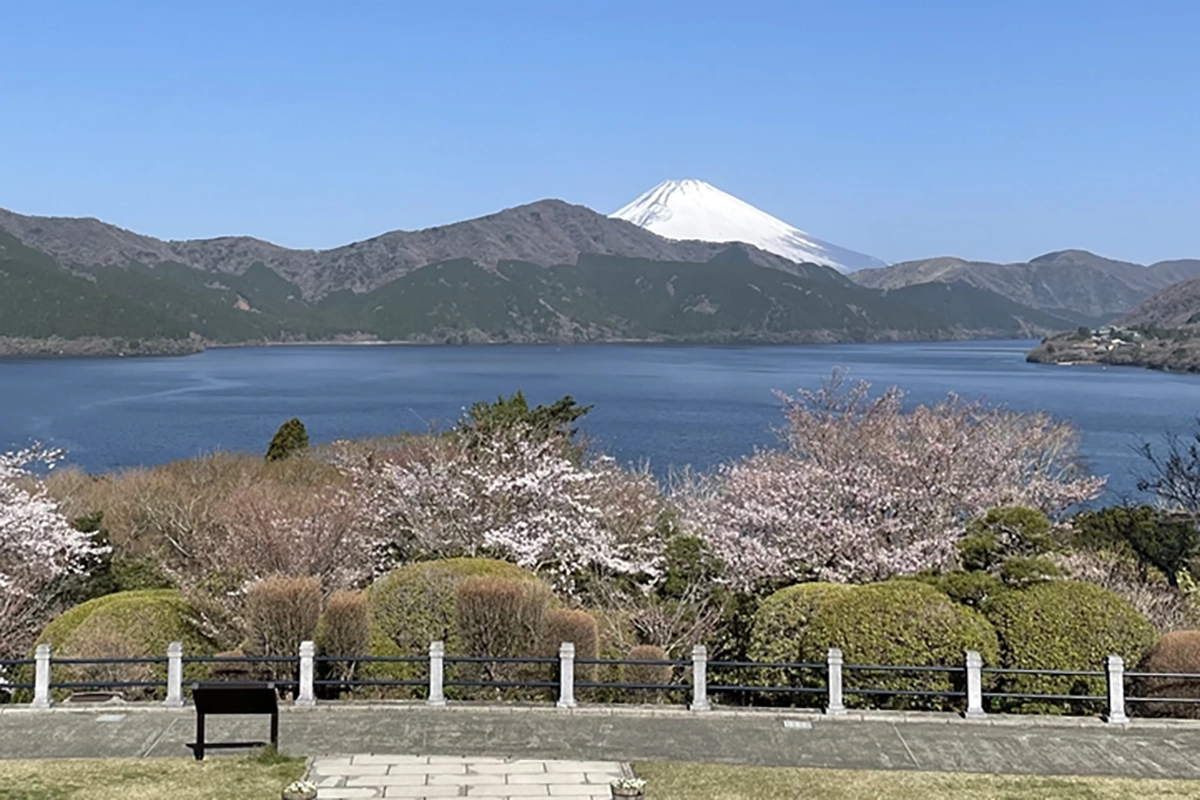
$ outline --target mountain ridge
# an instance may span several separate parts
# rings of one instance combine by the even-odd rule
[[[612,220],[587,208],[557,200],[541,200],[474,219],[413,231],[389,231],[375,237],[325,250],[296,250],[244,235],[192,240],[160,240],[91,218],[35,217],[0,209],[0,228],[70,267],[121,266],[130,263],[178,263],[204,271],[240,274],[259,262],[300,287],[306,300],[317,300],[339,289],[368,292],[414,269],[453,258],[468,257],[488,267],[506,260],[522,260],[546,266],[573,262],[583,253],[597,253],[682,261],[703,262],[721,253],[729,244],[692,241],[671,241],[622,220]],[[827,266],[798,264],[747,244],[755,263],[819,279],[846,280]]]
[[[951,283],[955,282],[986,289],[1026,306],[1078,319],[1080,324],[1099,324],[1110,321],[1129,311],[1156,291],[1182,277],[1200,277],[1200,260],[1179,260],[1146,266],[1106,258],[1078,249],[1056,251],[1038,256],[1029,261],[1004,264],[945,257],[903,262],[880,269],[859,271],[848,276],[856,283],[869,288],[892,289],[934,282]]]
[[[334,341],[503,342],[667,341],[678,342],[810,342],[1022,337],[1075,329],[1091,319],[1062,298],[1029,297],[1030,286],[1013,285],[1012,275],[980,285],[954,277],[972,263],[948,257],[870,272],[894,276],[915,269],[920,281],[879,281],[880,287],[864,286],[879,275],[852,279],[827,266],[797,263],[749,244],[670,240],[630,223],[558,200],[545,200],[474,219],[414,232],[396,231],[328,250],[294,250],[251,237],[235,236],[198,240],[159,240],[90,218],[33,217],[0,210],[0,352],[60,351],[78,346],[95,353],[108,340],[114,352],[184,352],[208,345]],[[1135,290],[1109,273],[1131,268],[1122,262],[1092,264],[1101,257],[1062,250],[1035,264],[1020,265],[1018,278],[1039,270],[1068,277],[1079,272],[1095,287],[1110,282],[1119,302]],[[1187,272],[1200,262],[1180,261],[1165,265],[1155,276]],[[1052,296],[1060,286],[1038,286]]]

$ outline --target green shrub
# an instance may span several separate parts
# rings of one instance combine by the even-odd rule
[[[406,657],[427,655],[431,641],[440,640],[445,643],[447,654],[465,655],[458,630],[456,588],[463,580],[475,576],[495,576],[541,583],[537,575],[505,561],[471,558],[456,558],[414,563],[387,573],[365,591],[370,625],[370,655],[376,657]],[[420,680],[427,675],[424,665],[413,663],[361,663],[358,668],[360,678],[378,680]],[[417,687],[376,688],[374,696],[406,698],[424,696],[424,690]]]
[[[169,643],[177,641],[183,642],[185,656],[211,655],[215,649],[213,643],[201,633],[191,608],[175,590],[145,590],[110,594],[87,602],[68,610],[47,625],[37,640],[37,644],[48,643],[57,657],[109,658],[165,657]],[[55,683],[94,680],[166,680],[166,664],[155,664],[148,673],[137,665],[87,666],[70,667],[62,665],[55,669]],[[206,677],[208,669],[203,665],[186,665],[184,679],[195,680]]]
[[[898,580],[861,586],[809,584],[786,588],[765,600],[756,617],[750,652],[753,660],[813,663],[825,663],[830,648],[840,648],[847,665],[961,666],[967,649],[980,652],[986,664],[998,663],[998,646],[995,633],[980,613],[955,603],[947,596],[927,584],[909,580]],[[846,670],[844,680],[848,705],[860,706],[872,703],[872,697],[853,694],[854,688],[943,692],[962,690],[961,679],[943,672],[866,672]],[[824,676],[819,670],[788,674],[767,670],[766,682],[808,687],[824,687]],[[936,697],[925,698],[896,695],[882,702],[891,707],[943,708],[962,704]]]
[[[746,656],[751,661],[774,663],[805,663],[816,647],[806,645],[807,629],[815,613],[826,606],[834,597],[854,590],[848,585],[825,583],[805,583],[784,588],[768,596],[759,606],[753,616]],[[745,686],[789,686],[817,688],[824,686],[824,674],[809,670],[792,670],[772,668],[737,669],[721,676],[721,683],[733,683]],[[765,695],[761,700],[771,702],[777,699]],[[814,660],[824,663],[826,657],[822,655]]]
[[[1072,581],[1054,581],[1003,593],[985,605],[985,612],[999,636],[1002,665],[1006,668],[1103,671],[1108,654],[1121,655],[1128,664],[1137,664],[1158,637],[1155,629],[1128,601],[1114,593],[1091,584]],[[1001,690],[1015,693],[1104,695],[1106,687],[1104,676],[1060,676],[1002,675]],[[1083,710],[1083,705],[1049,701],[1017,701],[1001,705],[1012,710],[1058,713]]]
[[[421,655],[427,653],[431,641],[440,640],[445,642],[447,654],[463,654],[457,623],[456,588],[465,579],[475,576],[494,576],[540,583],[540,579],[530,572],[505,561],[471,558],[454,558],[415,563],[392,571],[378,579],[366,592],[371,624],[405,655]]]
[[[1166,634],[1150,649],[1137,666],[1136,672],[1188,674],[1200,674],[1200,630],[1183,630]],[[1133,681],[1131,697],[1200,699],[1200,678],[1138,678]],[[1200,703],[1137,702],[1129,704],[1129,709],[1137,716],[1186,718],[1195,719],[1200,717]]]

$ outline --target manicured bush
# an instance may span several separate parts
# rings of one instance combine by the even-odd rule
[[[465,655],[458,630],[456,588],[463,580],[475,576],[493,576],[542,583],[535,574],[505,561],[471,558],[456,558],[414,563],[390,572],[380,578],[366,590],[370,627],[370,655],[376,657],[406,657],[427,655],[431,641],[443,640],[448,654]],[[423,664],[398,662],[361,663],[357,671],[361,679],[388,680],[423,680],[428,674]],[[401,698],[425,697],[425,690],[419,687],[386,687],[362,691],[375,696]]]
[[[1137,666],[1136,672],[1188,674],[1200,675],[1200,630],[1182,630],[1166,634],[1150,649]],[[1175,678],[1138,678],[1133,681],[1130,697],[1148,697],[1190,699],[1200,700],[1200,678]],[[1130,712],[1140,716],[1185,718],[1194,719],[1200,718],[1200,703],[1132,702],[1126,707]]]
[[[497,658],[526,658],[536,656],[544,629],[546,616],[554,600],[553,592],[540,582],[494,576],[475,576],[464,579],[455,589],[458,628],[463,651],[471,656]],[[548,665],[499,662],[477,662],[453,665],[449,672],[456,678],[506,682],[547,679]],[[463,691],[462,696],[490,698],[505,694],[512,696],[525,696],[521,691],[503,692],[497,688],[482,687],[480,691]]]
[[[382,635],[388,637],[404,655],[421,655],[427,653],[431,641],[444,640],[448,654],[463,654],[457,623],[456,588],[465,579],[475,576],[494,576],[526,581],[541,582],[534,574],[510,563],[491,559],[455,558],[416,563],[394,570],[378,579],[366,592],[371,625]]]
[[[66,658],[120,658],[165,657],[169,643],[177,641],[183,642],[185,655],[198,656],[213,654],[215,646],[199,629],[190,607],[175,590],[145,590],[110,594],[87,602],[66,611],[44,629],[36,643],[49,643],[55,656]],[[145,678],[137,668],[57,667],[55,673],[55,682],[69,682],[106,679],[135,680],[166,680],[166,664],[152,665],[151,678]],[[186,665],[185,679],[194,680],[206,677],[208,669],[202,665]]]
[[[1090,584],[1073,581],[1053,581],[1003,593],[985,605],[985,612],[999,636],[1002,666],[1009,668],[1090,671],[1103,671],[1108,654],[1121,655],[1128,664],[1137,664],[1158,637],[1155,629],[1128,601],[1114,593]],[[1101,676],[1062,676],[1006,675],[999,685],[1004,692],[1035,694],[1072,694],[1102,696],[1105,692],[1105,678]],[[1001,706],[1012,710],[1057,713],[1085,710],[1086,706],[1053,701],[1018,700]]]
[[[765,601],[756,616],[750,651],[753,660],[811,663],[825,663],[830,648],[841,648],[846,665],[862,664],[957,667],[963,664],[966,649],[980,651],[986,663],[998,663],[998,647],[995,633],[980,613],[957,604],[935,588],[914,580],[898,580],[859,586],[808,584],[783,589]],[[954,674],[935,672],[869,672],[845,671],[846,704],[859,706],[880,703],[893,707],[940,708],[962,704],[941,697],[878,696],[884,700],[853,694],[852,688],[939,692],[962,691],[962,680]],[[824,687],[824,675],[819,671],[764,670],[764,684]]]
[[[300,642],[313,640],[319,620],[321,607],[321,589],[319,579],[307,577],[301,578],[276,577],[257,582],[248,591],[246,601],[246,619],[248,638],[245,650],[251,655],[274,657],[293,657],[298,654]],[[278,664],[269,671],[274,675],[290,674],[294,669],[288,664]]]
[[[595,617],[587,611],[576,609],[551,609],[546,615],[539,647],[540,656],[556,657],[563,642],[574,643],[576,656],[575,679],[577,683],[596,682],[598,675],[598,665],[578,663],[585,660],[596,660],[599,656],[599,628]],[[592,699],[592,690],[577,690],[577,695]]]
[[[321,655],[333,658],[351,658],[369,655],[370,649],[370,628],[366,597],[362,592],[350,591],[339,591],[330,596],[318,623],[315,642]],[[322,662],[322,675],[346,680],[354,677],[356,666],[355,661],[338,661],[334,662]]]
[[[647,684],[664,685],[670,683],[674,667],[664,664],[627,664],[624,668],[623,682],[633,684]],[[664,661],[669,659],[667,652],[661,647],[654,645],[640,645],[631,649],[626,658],[632,661]],[[627,699],[644,702],[662,700],[665,691],[654,689],[630,689]]]
[[[590,612],[577,609],[550,609],[546,615],[541,640],[541,655],[552,656],[557,654],[562,643],[569,642],[574,644],[577,659],[594,660],[598,658],[599,648],[599,631],[596,619]]]

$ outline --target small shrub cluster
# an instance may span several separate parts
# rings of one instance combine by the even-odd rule
[[[997,664],[999,650],[995,632],[980,613],[955,603],[931,586],[912,580],[896,580],[860,586],[809,584],[784,589],[766,600],[756,616],[750,655],[755,661],[824,664],[830,648],[841,648],[846,665],[961,666],[966,649],[979,651],[987,663]],[[876,701],[853,693],[854,688],[945,693],[963,690],[958,676],[939,672],[862,672],[847,669],[844,679],[847,705],[863,706]],[[823,686],[824,675],[813,671],[776,669],[759,676],[760,685],[773,684],[804,686]],[[959,703],[940,696],[908,697],[899,694],[885,702],[892,707],[950,707]]]
[[[175,641],[183,642],[185,656],[210,656],[215,650],[213,643],[198,628],[191,608],[177,592],[170,589],[118,593],[91,600],[73,608],[58,617],[43,630],[36,643],[48,643],[57,657],[84,659],[165,657],[169,643]],[[56,669],[54,682],[129,681],[166,681],[166,664],[140,665],[63,665]],[[195,680],[206,677],[207,670],[201,665],[187,665],[185,679]],[[130,697],[162,696],[162,690],[126,690]]]
[[[986,613],[999,638],[1002,665],[1007,668],[1079,671],[1102,671],[1108,654],[1121,655],[1127,664],[1137,664],[1158,637],[1154,627],[1123,598],[1099,587],[1074,581],[1051,581],[1003,593],[986,604]],[[1003,676],[999,689],[1013,693],[1103,696],[1106,684],[1104,676],[1055,676],[1015,674]],[[1017,700],[1004,704],[1005,710],[1053,713],[1086,709],[1087,705],[1050,701]]]

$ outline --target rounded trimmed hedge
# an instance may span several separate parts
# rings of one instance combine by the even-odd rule
[[[749,653],[754,661],[825,663],[830,648],[840,648],[846,665],[962,666],[966,649],[980,652],[986,663],[997,664],[999,648],[995,632],[982,614],[953,602],[947,595],[926,584],[908,579],[866,585],[804,584],[787,588],[766,599],[756,615]],[[863,706],[874,697],[854,694],[855,687],[899,691],[960,692],[963,681],[959,673],[923,672],[871,672],[849,669],[844,672],[847,705]],[[817,688],[825,686],[823,671],[765,670],[760,682]],[[912,696],[882,695],[884,706],[945,708],[962,702],[936,695]]]
[[[182,642],[185,656],[213,655],[216,645],[201,632],[192,608],[176,590],[136,590],[106,595],[86,602],[65,612],[48,624],[37,640],[37,644],[50,643],[54,657],[83,659],[165,657],[169,643]],[[166,680],[166,664],[139,665],[63,665],[56,668],[55,682],[67,682],[142,680]],[[185,665],[185,680],[198,680],[207,676],[207,666],[198,664]],[[148,693],[130,689],[125,694],[138,695]]]
[[[365,591],[370,621],[370,655],[376,657],[422,656],[428,653],[430,642],[441,639],[445,644],[447,654],[462,654],[462,642],[458,631],[456,589],[467,578],[478,576],[493,576],[517,580],[542,582],[534,573],[506,561],[477,558],[454,558],[410,564],[392,571],[377,580]],[[364,679],[391,680],[419,680],[426,674],[424,665],[416,663],[383,662],[359,664],[359,676]],[[399,687],[393,690],[383,689],[371,693],[398,696],[420,695],[422,690]]]
[[[460,639],[456,625],[457,610],[455,590],[460,583],[469,577],[486,576],[541,582],[532,572],[505,561],[476,558],[455,558],[415,563],[392,571],[377,580],[366,591],[371,625],[388,638],[406,655],[427,654],[430,641],[441,640],[445,642],[447,653],[460,653]]]
[[[130,657],[165,656],[170,642],[183,642],[185,655],[212,655],[215,645],[199,630],[192,608],[176,589],[128,591],[102,596],[68,610],[49,623],[38,638],[37,644],[50,643],[53,652],[64,654],[81,647],[97,632],[105,628],[119,635],[124,635],[137,645],[138,652],[127,653]]]
[[[1007,668],[1104,672],[1107,655],[1118,654],[1130,665],[1137,664],[1157,639],[1157,630],[1127,600],[1112,592],[1092,584],[1074,581],[1050,581],[1021,589],[1004,592],[987,603],[984,610],[1000,640],[1002,666]],[[1104,676],[1047,676],[1018,674],[1001,676],[1000,690],[1013,693],[1104,696],[1106,689]],[[1082,709],[1060,701],[1018,700],[1006,704],[1009,710],[1061,713]]]

